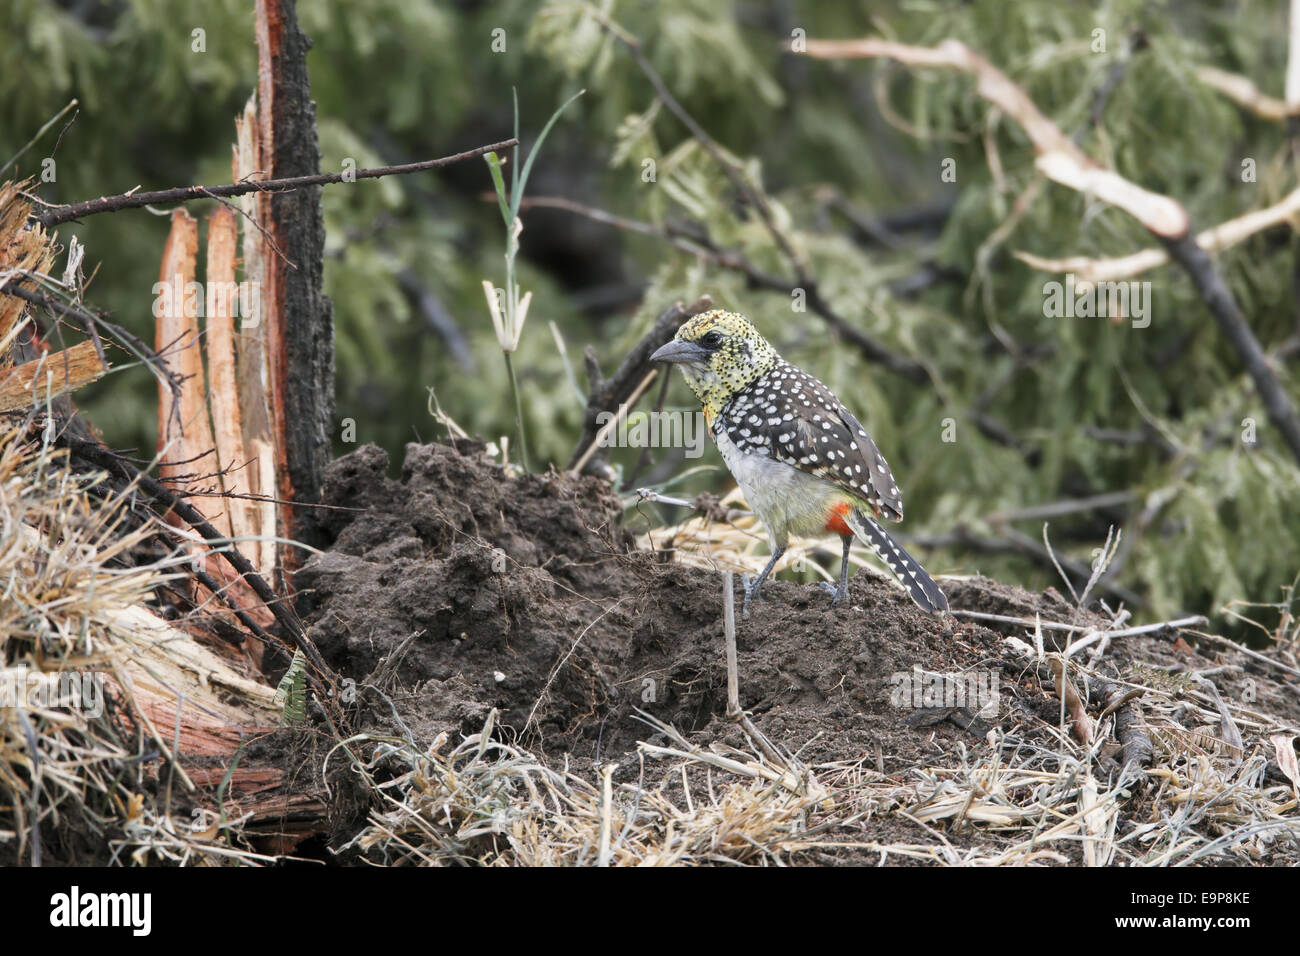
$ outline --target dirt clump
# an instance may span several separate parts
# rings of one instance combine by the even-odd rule
[[[455,743],[480,732],[494,709],[496,739],[525,749],[547,766],[595,782],[599,768],[617,762],[614,783],[632,787],[646,770],[637,744],[667,742],[647,715],[703,748],[754,748],[727,711],[721,575],[636,548],[619,500],[602,480],[559,473],[509,474],[474,440],[408,447],[398,480],[389,478],[387,453],[369,445],[331,464],[324,486],[332,544],[304,566],[295,579],[312,639],[340,677],[363,691],[350,731],[393,734],[426,748],[442,734]],[[741,702],[763,734],[802,765],[833,779],[872,780],[883,803],[851,831],[868,846],[936,847],[953,862],[970,853],[1033,853],[1032,832],[1023,845],[970,824],[949,829],[939,844],[933,828],[886,808],[918,799],[935,821],[964,817],[970,798],[944,795],[973,786],[994,820],[1009,796],[989,792],[963,769],[975,752],[1024,768],[1014,800],[1073,800],[1079,762],[1047,662],[1028,655],[1023,624],[926,615],[893,583],[863,570],[851,579],[848,599],[836,608],[816,585],[773,579],[737,633]],[[1295,695],[1266,665],[1171,632],[1116,639],[1097,666],[1118,681],[1139,674],[1145,683],[1163,688],[1211,668],[1220,692],[1234,700],[1257,699],[1284,721],[1297,722]],[[1052,588],[1037,594],[976,576],[944,580],[951,607],[1024,620],[1041,619],[1103,629],[1108,619],[1080,610]],[[1178,709],[1169,696],[1134,706],[1159,709],[1159,759],[1176,763],[1212,747],[1222,760],[1202,695],[1201,708]],[[919,690],[936,674],[980,689],[975,700],[932,699]],[[341,846],[363,826],[367,796],[359,789],[351,795],[353,816],[340,813],[331,847]],[[1095,772],[1114,783],[1121,775],[1119,743],[1108,738],[1092,759]],[[875,849],[812,854],[820,862],[878,862]],[[1080,631],[1044,631],[1044,652],[1058,651]],[[1051,861],[1080,863],[1080,846],[1064,840]],[[1286,783],[1275,761],[1259,770],[1261,787]],[[1140,787],[1128,813],[1154,813]],[[1250,745],[1259,762],[1264,732],[1258,724]],[[1120,820],[1118,835],[1132,831],[1136,818]]]
[[[640,709],[686,733],[728,734],[720,574],[661,561],[648,552],[632,550],[618,501],[602,481],[555,474],[508,477],[475,442],[409,446],[399,481],[387,478],[387,454],[371,445],[331,464],[325,485],[334,545],[304,568],[296,581],[305,594],[312,637],[337,672],[362,682],[406,643],[396,666],[395,707],[405,723],[424,732],[476,732],[489,708],[500,710],[500,727],[554,758],[564,754],[580,765],[625,757],[652,734],[635,712]],[[999,634],[979,625],[935,618],[915,608],[899,588],[868,573],[858,573],[839,608],[815,585],[774,580],[738,632],[741,699],[762,731],[810,762],[870,755],[886,768],[913,762],[935,737],[969,735],[971,712],[927,719],[890,702],[900,676],[921,671],[953,673],[1001,661]],[[1008,589],[1020,614],[1037,602],[1054,613],[1060,597]],[[977,582],[950,587],[953,598],[984,593]]]

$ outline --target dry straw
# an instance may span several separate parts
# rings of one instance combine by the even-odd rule
[[[1101,673],[1099,658],[1083,659],[1096,642],[1077,641],[1061,654],[1044,653],[1043,628],[1074,624],[1040,621],[1003,640],[1000,651],[1015,671],[1037,676],[1044,700],[1072,701],[1055,724],[1008,713],[982,741],[932,746],[935,758],[888,776],[872,768],[868,757],[813,765],[797,780],[751,737],[744,751],[697,734],[690,737],[644,714],[649,730],[630,767],[601,766],[589,778],[552,766],[544,757],[495,738],[494,711],[481,731],[455,744],[443,733],[427,749],[410,737],[355,737],[342,744],[377,798],[368,825],[348,846],[372,862],[390,864],[584,865],[781,864],[838,860],[994,866],[1009,865],[1165,866],[1298,860],[1300,774],[1291,748],[1298,730],[1264,713],[1224,699],[1208,678],[1173,680],[1167,671],[1134,665],[1124,677]],[[709,513],[643,535],[641,547],[673,551],[676,560],[702,568],[757,572],[766,559],[754,520],[735,491]],[[1136,706],[1141,729],[1154,740],[1152,764],[1102,772],[1102,750],[1115,750],[1118,711]],[[1110,707],[1087,699],[1089,686],[1103,680],[1121,692]],[[1104,630],[1117,640],[1149,633],[1150,627],[1122,629],[1122,613]],[[794,542],[785,565],[812,556],[820,542]],[[1075,725],[1085,707],[1089,732],[1081,741]],[[911,824],[904,839],[893,821]]]

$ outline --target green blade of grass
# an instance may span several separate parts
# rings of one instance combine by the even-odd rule
[[[511,190],[510,194],[512,218],[518,214],[518,202],[516,198],[519,194],[520,187],[519,178],[519,164],[518,160],[520,147],[518,143],[519,139],[519,113],[517,93],[517,88],[512,86],[513,122],[513,136],[516,141],[516,146],[512,147],[512,157],[514,161],[511,168]]]
[[[585,89],[579,91],[562,104],[552,115],[530,150],[521,170],[518,171],[518,178],[517,187],[513,190],[511,198],[511,208],[513,213],[517,215],[520,202],[535,158],[541,145],[560,116],[568,106],[585,93]]]

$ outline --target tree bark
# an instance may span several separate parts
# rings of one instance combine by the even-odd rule
[[[324,468],[330,457],[334,409],[333,307],[322,288],[325,233],[319,186],[271,195],[269,233],[282,255],[272,253],[266,265],[266,285],[263,296],[267,326],[267,359],[273,433],[276,437],[277,497],[299,504],[280,506],[280,535],[312,545],[323,544],[322,528],[310,504],[320,500]],[[320,155],[315,115],[306,63],[310,41],[297,25],[295,0],[257,0],[257,35],[259,51],[258,103],[263,174],[270,179],[319,173]],[[287,574],[301,565],[301,551],[282,545],[280,566]]]

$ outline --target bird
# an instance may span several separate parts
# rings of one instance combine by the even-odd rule
[[[674,338],[650,355],[650,362],[676,365],[700,402],[708,429],[723,459],[770,538],[772,556],[753,582],[746,577],[742,613],[746,618],[765,580],[786,550],[791,536],[840,535],[844,546],[838,587],[822,582],[836,606],[847,595],[850,547],[855,536],[867,544],[882,560],[920,608],[942,617],[948,610],[947,598],[921,564],[890,536],[878,519],[902,521],[902,496],[888,463],[861,423],[822,381],[782,358],[747,317],[735,312],[715,309],[694,316],[681,325]]]

